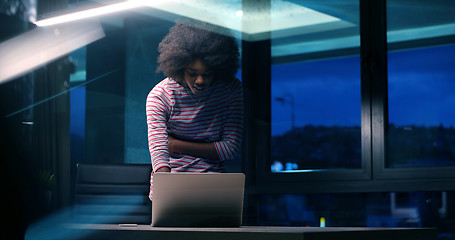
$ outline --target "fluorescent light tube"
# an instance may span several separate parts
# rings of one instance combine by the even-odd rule
[[[131,0],[129,1],[123,2],[109,5],[71,13],[38,21],[35,24],[40,27],[64,23],[93,17],[107,14],[121,11],[139,7],[146,5],[144,4],[150,5],[150,1],[142,0]],[[156,3],[161,1],[152,1],[152,3]]]

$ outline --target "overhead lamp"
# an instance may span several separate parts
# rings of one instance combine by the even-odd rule
[[[153,2],[145,0],[130,0],[128,1],[122,2],[114,4],[98,7],[76,12],[66,14],[37,21],[35,24],[40,27],[64,23],[79,20],[93,17],[126,10],[143,6],[147,5],[148,6],[158,3],[162,1],[153,1]]]

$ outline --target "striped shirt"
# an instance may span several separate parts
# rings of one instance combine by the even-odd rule
[[[234,159],[240,148],[243,128],[243,93],[241,82],[237,80],[227,83],[214,81],[201,95],[194,95],[191,90],[182,86],[171,78],[166,78],[155,86],[150,92],[147,98],[146,109],[148,132],[148,142],[153,171],[154,172],[163,167],[170,167],[172,172],[224,172],[224,160]],[[207,159],[184,154],[168,154],[168,133],[181,140],[208,142],[213,142],[220,159]],[[153,172],[150,181],[150,199],[152,198]]]

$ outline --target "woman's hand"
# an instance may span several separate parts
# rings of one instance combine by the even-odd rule
[[[163,167],[159,168],[156,172],[171,172],[171,169],[168,167]]]
[[[177,152],[178,142],[179,140],[172,136],[173,135],[168,135],[168,150],[169,154],[175,153]]]

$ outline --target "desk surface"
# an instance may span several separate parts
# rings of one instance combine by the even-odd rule
[[[437,239],[437,230],[429,228],[377,228],[355,227],[327,227],[323,228],[315,227],[281,227],[259,226],[245,226],[237,228],[185,228],[163,227],[153,227],[149,225],[131,225],[103,224],[72,224],[65,226],[74,231],[84,232],[84,239],[127,239],[142,240],[140,239],[190,240],[217,239],[215,240],[234,239],[263,240],[274,239],[285,240],[302,239],[341,239],[345,240],[362,239],[372,240],[381,239],[389,240],[394,239]]]

